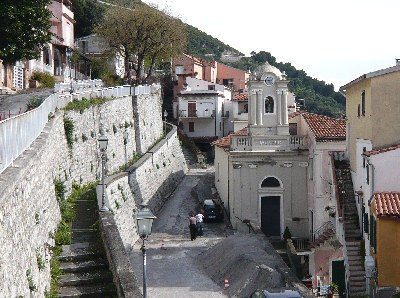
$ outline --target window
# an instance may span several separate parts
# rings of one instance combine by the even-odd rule
[[[268,96],[265,100],[265,113],[274,113],[274,101],[272,97]]]
[[[370,215],[370,246],[373,248],[375,253],[376,253],[376,221],[373,215]]]
[[[261,187],[281,187],[279,180],[273,177],[266,177],[268,178],[264,179],[261,185]]]
[[[362,153],[363,163],[363,168],[365,168],[366,164],[366,158]],[[366,147],[363,147],[363,153],[366,152]]]
[[[364,233],[368,234],[369,230],[369,226],[368,213],[364,213],[364,223],[363,221],[364,227]]]
[[[358,106],[358,117],[360,117],[360,112],[361,114],[360,109],[360,103]]]
[[[189,132],[194,132],[194,122],[189,122]]]
[[[361,108],[362,116],[365,116],[365,91],[363,91],[362,94]]]
[[[224,86],[233,87],[234,81],[234,79],[232,78],[228,79],[223,79],[223,84]]]
[[[369,166],[367,163],[366,168],[366,181],[369,186]]]
[[[215,90],[215,85],[208,85],[208,90]]]
[[[297,123],[289,123],[289,134],[292,135],[297,135]]]
[[[244,113],[248,113],[248,104],[245,104],[244,107]]]

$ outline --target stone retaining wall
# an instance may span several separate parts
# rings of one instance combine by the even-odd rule
[[[119,297],[140,297],[136,294],[132,296],[133,291],[139,291],[136,277],[131,266],[128,253],[133,249],[133,245],[139,238],[136,231],[135,215],[138,211],[141,202],[145,201],[156,215],[165,202],[175,189],[187,171],[187,166],[178,140],[176,127],[171,125],[172,129],[168,134],[166,138],[162,140],[125,172],[118,173],[105,179],[106,191],[105,202],[110,211],[100,213],[100,226],[107,255],[118,291]],[[102,184],[97,189],[98,205],[102,205]]]
[[[145,100],[147,105],[141,104],[139,112],[148,115],[148,122],[153,123],[151,136],[147,135],[150,130],[137,131],[134,118],[132,98],[128,96],[107,102],[97,107],[85,110],[81,113],[71,111],[67,112],[61,111],[57,112],[55,118],[48,122],[44,130],[31,146],[14,161],[13,166],[6,169],[0,175],[0,200],[1,204],[0,215],[0,297],[43,297],[50,288],[50,254],[54,241],[51,236],[55,231],[61,219],[59,208],[55,194],[54,179],[60,179],[67,187],[67,196],[70,192],[72,183],[84,184],[95,181],[100,175],[101,166],[96,143],[101,127],[109,139],[109,146],[107,152],[107,172],[112,173],[125,164],[125,151],[122,134],[126,127],[130,136],[127,146],[128,158],[131,158],[136,150],[136,137],[146,133],[146,139],[158,139],[162,134],[162,124],[161,113],[148,114],[147,109],[160,111],[160,91],[153,94],[138,96],[138,104]],[[73,134],[75,141],[71,150],[67,144],[64,129],[64,114],[74,122]],[[142,150],[146,150],[151,145],[146,144]]]
[[[133,244],[138,240],[138,236],[136,232],[136,226],[134,217],[137,212],[141,202],[145,201],[154,214],[157,214],[184,176],[187,170],[187,166],[178,139],[175,125],[168,134],[167,138],[162,140],[125,172],[109,177],[105,180],[106,188],[106,206],[112,210],[120,235],[125,247],[128,252],[133,248]],[[100,205],[101,197],[101,185],[98,189],[98,199]]]

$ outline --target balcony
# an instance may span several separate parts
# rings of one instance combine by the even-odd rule
[[[215,116],[215,110],[210,111],[210,110],[199,111],[199,110],[190,111],[184,110],[179,110],[179,117],[182,118],[201,118],[208,119],[206,118],[213,119]]]
[[[286,136],[248,136],[232,135],[230,139],[230,149],[233,151],[287,151],[305,150],[308,149],[305,136],[292,136],[294,135]]]

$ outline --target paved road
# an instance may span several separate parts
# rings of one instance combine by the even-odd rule
[[[18,94],[8,95],[0,95],[0,114],[3,115],[6,113],[6,118],[9,118],[9,114],[11,114],[11,117],[18,115],[21,111],[22,113],[26,111],[26,104],[32,97],[36,97],[45,98],[52,94],[54,90],[53,88],[45,88],[41,89],[29,89],[21,91],[22,92]]]
[[[148,239],[147,270],[147,286],[148,297],[228,297],[223,292],[223,285],[216,284],[204,273],[199,265],[199,254],[226,237],[227,230],[224,223],[205,223],[204,236],[191,241],[187,225],[188,213],[197,209],[200,201],[211,197],[211,188],[214,178],[214,168],[206,169],[191,169],[166,204],[161,213],[155,221],[153,227],[153,233]],[[140,251],[140,243],[137,243],[131,256],[131,261],[138,276],[139,285],[142,285],[142,255]],[[164,240],[166,250],[161,249],[162,240]]]

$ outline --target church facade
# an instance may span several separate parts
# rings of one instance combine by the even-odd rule
[[[267,63],[254,71],[248,83],[248,124],[246,128],[214,142],[215,152],[215,185],[234,228],[245,231],[248,229],[247,223],[251,222],[258,225],[267,236],[281,239],[287,226],[293,237],[309,238],[308,192],[307,188],[308,158],[308,151],[305,136],[298,135],[296,127],[289,126],[288,119],[288,82],[283,74],[276,68]]]

